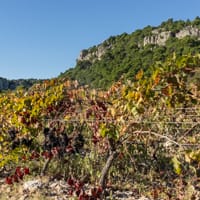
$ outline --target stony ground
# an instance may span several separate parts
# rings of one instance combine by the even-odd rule
[[[79,200],[73,197],[68,194],[70,189],[66,181],[62,180],[52,180],[48,177],[42,176],[44,177],[38,177],[33,179],[29,177],[28,179],[12,185],[5,184],[5,178],[0,178],[0,200]],[[144,196],[138,194],[137,192],[128,190],[122,191],[115,189],[111,188],[106,191],[108,195],[101,200],[153,200],[152,198],[148,198]],[[177,197],[173,200],[200,200],[200,191],[195,190],[195,186],[191,186],[190,191],[190,195],[186,197],[185,195]],[[88,194],[92,186],[86,184],[83,188]],[[164,199],[157,198],[154,200],[172,200],[168,198]]]
[[[60,180],[54,180],[50,181],[48,177],[42,177],[44,178],[39,178],[37,179],[24,181],[10,186],[10,185],[5,184],[5,180],[3,179],[0,180],[0,200],[37,200],[37,199],[42,200],[74,200],[76,199],[72,197],[67,194],[69,189],[69,187],[66,183],[66,181]],[[111,190],[107,191],[109,195],[106,197],[103,199],[110,200],[150,200],[150,199],[143,196],[139,197],[133,194],[135,193],[131,191],[114,191]],[[89,190],[90,186],[86,185],[85,187],[86,191]]]

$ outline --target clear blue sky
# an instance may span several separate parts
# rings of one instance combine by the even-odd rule
[[[81,50],[100,43],[112,35],[120,34],[124,32],[131,33],[137,29],[141,29],[148,25],[157,26],[162,22],[170,18],[177,20],[181,19],[184,20],[190,19],[191,20],[200,15],[200,0],[0,0],[0,77],[4,77],[9,79],[24,78],[49,78],[54,77],[65,71],[67,68],[75,66],[76,60]]]

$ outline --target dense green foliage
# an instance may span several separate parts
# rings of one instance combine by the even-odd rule
[[[66,71],[65,73],[61,74],[61,77],[69,77],[73,80],[78,80],[82,84],[87,84],[92,87],[97,88],[107,88],[114,82],[119,80],[123,76],[128,79],[133,80],[138,71],[142,69],[144,72],[150,76],[151,72],[150,67],[153,64],[157,62],[162,62],[168,59],[174,52],[178,58],[183,55],[199,53],[200,51],[200,40],[197,40],[197,37],[193,36],[188,36],[178,39],[175,34],[187,27],[193,27],[200,28],[200,18],[196,17],[193,21],[173,21],[173,19],[169,19],[168,21],[164,22],[158,27],[154,27],[148,26],[141,30],[137,30],[130,34],[124,33],[120,35],[116,36],[112,36],[101,44],[88,49],[83,51],[85,55],[89,54],[91,55],[89,59],[77,60],[77,63],[75,67]],[[144,45],[144,38],[153,35],[152,31],[164,32],[165,31],[170,31],[170,38],[166,41],[165,45],[151,44],[152,43]],[[105,51],[100,59],[95,58],[95,52],[98,52],[99,47],[104,48]]]

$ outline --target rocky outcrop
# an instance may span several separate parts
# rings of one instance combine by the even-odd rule
[[[199,29],[196,27],[188,26],[178,32],[177,34],[176,32],[176,37],[180,39],[186,37],[184,36],[189,36],[198,37],[200,40],[200,29]]]
[[[159,34],[159,32],[155,30],[156,31],[152,31],[152,35],[150,36],[145,37],[144,40],[143,44],[144,46],[148,44],[153,44],[164,45],[165,43],[172,35],[171,31],[167,31],[161,32]]]
[[[77,61],[85,61],[90,60],[88,61],[93,62],[97,60],[100,60],[105,53],[109,48],[110,50],[112,46],[107,44],[107,45],[100,44],[100,45],[92,47],[92,48],[82,50],[80,53],[79,57],[78,57]]]
[[[162,29],[156,29],[152,31],[150,36],[148,36],[144,37],[143,44],[144,46],[148,44],[156,44],[162,46],[160,45],[165,45],[166,41],[171,37],[175,37],[179,39],[181,39],[187,36],[196,37],[199,39],[200,39],[200,29],[196,27],[190,26],[186,26],[186,27],[179,31],[180,32],[174,33],[171,31],[162,31]]]

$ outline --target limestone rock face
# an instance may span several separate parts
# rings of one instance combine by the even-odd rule
[[[107,50],[111,48],[111,45],[106,45],[106,46],[101,44],[100,45],[87,49],[85,49],[81,51],[79,56],[77,60],[77,62],[80,61],[89,61],[93,62],[97,60],[101,60],[101,58],[105,53]]]
[[[178,32],[176,35],[176,37],[180,39],[186,36],[191,36],[198,37],[200,40],[200,29],[199,29],[196,27],[188,26]]]
[[[160,46],[163,45],[165,45],[166,41],[171,37],[175,37],[179,39],[181,39],[187,36],[196,37],[199,39],[200,39],[200,29],[196,27],[191,26],[187,26],[181,30],[175,34],[174,34],[170,31],[163,31],[160,29],[156,29],[152,31],[150,36],[148,36],[144,37],[143,45],[152,44],[156,44]]]
[[[153,44],[164,45],[166,41],[170,38],[172,34],[171,31],[166,31],[159,33],[155,31],[153,33],[152,31],[152,36],[146,36],[144,39],[144,46],[148,44]]]

